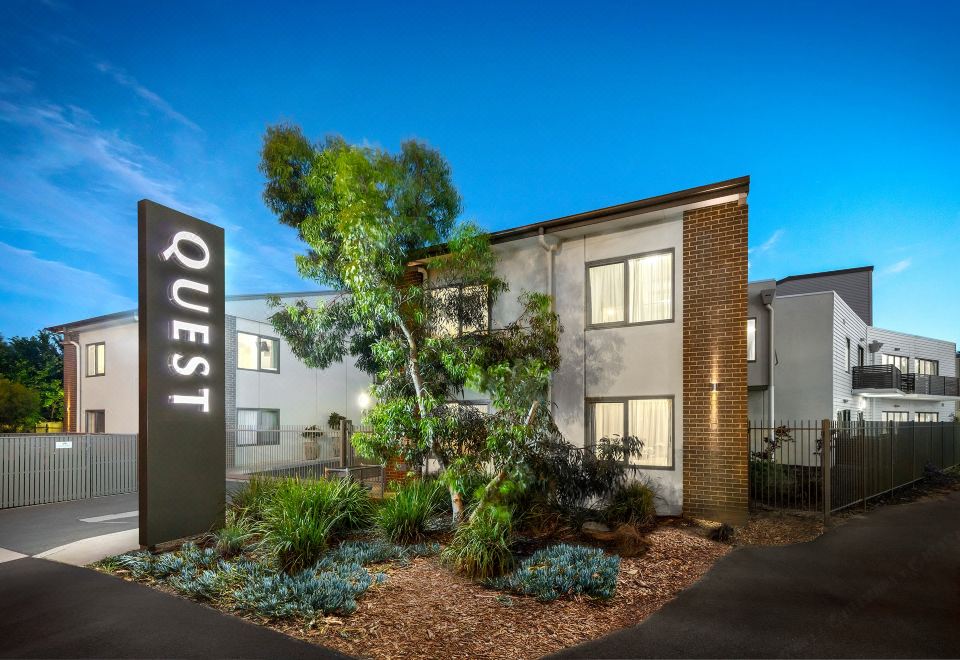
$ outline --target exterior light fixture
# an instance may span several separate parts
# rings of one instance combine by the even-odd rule
[[[712,392],[716,392],[720,390],[720,384],[717,382],[711,382],[710,385],[710,391]]]
[[[370,406],[371,400],[369,394],[366,392],[361,392],[358,398],[358,405],[362,410],[366,410]]]

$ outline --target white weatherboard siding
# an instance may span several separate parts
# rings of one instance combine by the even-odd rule
[[[863,412],[867,420],[867,401],[862,397],[852,395],[852,367],[857,365],[857,346],[863,346],[866,352],[867,336],[867,325],[853,309],[837,294],[833,293],[834,308],[833,317],[833,413],[830,417],[835,418],[839,411],[850,410],[850,418],[855,421],[858,417],[858,413]],[[846,340],[850,339],[850,369],[846,363]]]
[[[139,427],[138,404],[138,341],[138,324],[131,319],[116,324],[90,327],[79,332],[80,360],[78,371],[78,386],[80,431],[86,431],[86,410],[104,410],[105,433],[137,433]],[[105,376],[87,376],[87,344],[105,342]],[[74,346],[65,344],[64,351],[76,350]]]

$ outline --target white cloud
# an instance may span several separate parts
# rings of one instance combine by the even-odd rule
[[[166,116],[197,132],[202,132],[201,128],[191,120],[179,112],[168,102],[156,93],[138,82],[134,77],[128,74],[123,70],[106,62],[99,62],[95,65],[99,71],[112,77],[115,82],[132,90],[132,91]]]
[[[748,252],[754,254],[762,254],[771,250],[779,241],[785,232],[785,229],[780,228],[775,231],[765,242],[758,246],[749,249]]]
[[[907,258],[899,261],[885,268],[883,271],[886,274],[897,274],[902,272],[906,270],[911,266],[912,262],[912,258]]]

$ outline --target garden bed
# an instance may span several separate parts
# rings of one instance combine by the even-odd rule
[[[413,558],[408,562],[369,565],[370,572],[386,573],[386,580],[372,586],[359,597],[357,611],[345,616],[319,616],[310,622],[300,618],[273,621],[254,614],[241,614],[244,618],[316,644],[359,657],[384,658],[536,658],[640,622],[702,576],[731,547],[703,538],[685,526],[666,522],[648,534],[649,549],[640,557],[622,559],[614,598],[604,603],[581,596],[542,603],[530,597],[508,594],[484,586],[454,573],[435,556]],[[144,581],[171,593],[173,589],[148,579]],[[129,572],[112,568],[111,571],[131,580]],[[222,610],[235,614],[230,607],[220,605]]]

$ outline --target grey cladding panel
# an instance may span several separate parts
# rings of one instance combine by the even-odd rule
[[[840,272],[797,276],[786,278],[777,283],[777,292],[778,296],[834,291],[855,311],[866,324],[872,325],[872,268]]]

